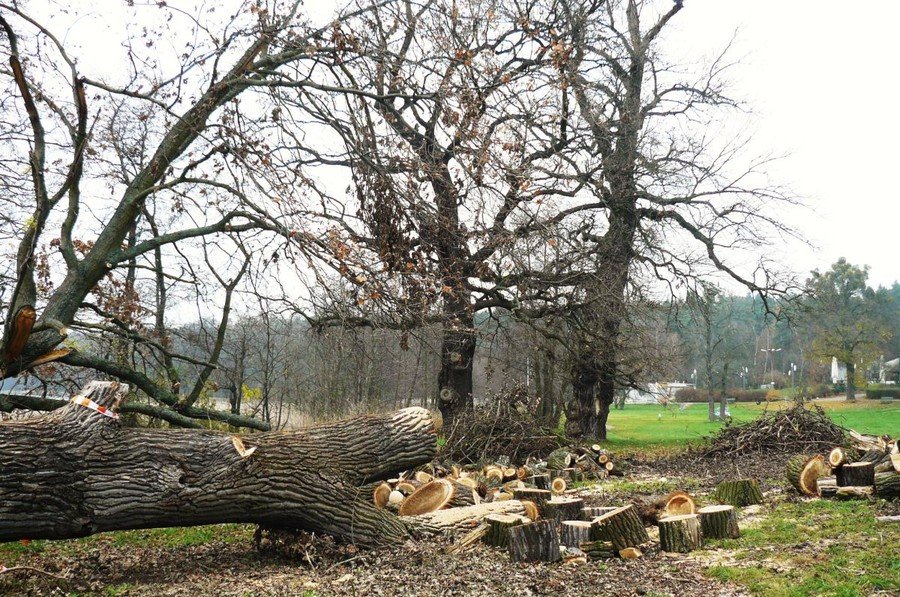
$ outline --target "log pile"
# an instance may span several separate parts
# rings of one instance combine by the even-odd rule
[[[853,443],[852,447],[844,446],[833,447],[826,455],[798,455],[789,460],[786,467],[786,475],[791,485],[803,495],[839,499],[869,499],[873,497],[884,499],[900,499],[900,452],[896,441],[887,436],[877,437],[863,435],[851,430],[849,435]]]

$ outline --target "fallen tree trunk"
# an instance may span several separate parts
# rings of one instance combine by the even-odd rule
[[[804,455],[798,455],[791,458],[786,465],[786,476],[791,485],[803,495],[812,496],[818,496],[817,478],[829,475],[829,468],[821,455],[816,455],[811,457]]]
[[[120,428],[114,411],[128,387],[112,382],[92,382],[74,402],[45,416],[0,424],[0,541],[74,538],[105,531],[236,522],[323,532],[362,545],[395,544],[409,537],[402,521],[373,505],[371,491],[360,492],[360,486],[397,475],[401,471],[431,461],[436,449],[436,429],[427,409],[411,408],[380,416],[365,416],[293,432],[262,433],[243,436],[204,430],[159,430]]]

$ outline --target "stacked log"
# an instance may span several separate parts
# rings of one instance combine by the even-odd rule
[[[531,486],[534,488],[544,490],[550,490],[551,479],[549,474],[534,474],[536,475],[529,476],[522,479],[526,486]]]
[[[461,483],[447,479],[437,479],[421,486],[402,502],[398,513],[402,516],[409,516],[422,514],[448,508],[454,508],[475,505],[478,500],[477,495],[473,489]]]
[[[654,500],[649,503],[638,503],[638,510],[643,521],[649,525],[656,524],[662,517],[686,514],[692,514],[696,512],[696,504],[693,498],[685,492],[681,491],[677,491],[665,496]]]
[[[541,520],[508,528],[508,546],[510,558],[513,562],[530,561],[538,561],[555,562],[561,559],[559,539],[555,528],[551,521],[545,520]]]
[[[592,539],[609,540],[615,549],[620,550],[630,547],[636,547],[650,540],[638,513],[634,506],[630,504],[595,518],[592,522]]]
[[[714,505],[701,508],[697,511],[700,518],[701,530],[703,537],[713,539],[738,538],[740,535],[735,507],[728,505]]]
[[[578,546],[587,556],[591,560],[609,559],[618,557],[618,550],[615,549],[610,541],[600,540],[594,540],[592,541],[584,541]]]
[[[835,472],[836,482],[839,487],[852,486],[873,486],[875,478],[874,464],[871,462],[861,461],[855,463],[845,464],[837,468]]]
[[[496,502],[484,503],[470,506],[438,510],[418,515],[399,517],[402,522],[414,537],[421,538],[440,535],[452,535],[457,533],[470,531],[483,523],[488,516],[499,514],[511,514],[525,516],[526,512],[524,504],[516,499]]]
[[[763,496],[757,481],[752,479],[741,479],[743,480],[725,481],[721,482],[716,488],[715,497],[718,501],[722,503],[740,507],[762,503]]]
[[[687,553],[701,547],[703,538],[700,517],[696,514],[687,514],[667,517],[658,522],[660,546],[662,550],[669,552]]]
[[[900,473],[892,472],[894,473],[883,473],[876,476],[874,481],[875,487],[875,495],[880,498],[885,499],[900,499]]]

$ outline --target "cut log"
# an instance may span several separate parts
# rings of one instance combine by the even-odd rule
[[[700,517],[696,514],[687,514],[683,515],[670,516],[660,520],[658,524],[660,546],[662,550],[669,552],[687,553],[701,547],[703,538]]]
[[[471,506],[439,510],[414,516],[402,516],[398,519],[407,527],[412,535],[417,538],[422,538],[440,535],[452,535],[471,531],[484,522],[486,517],[497,514],[504,514],[525,515],[525,506],[519,500],[508,500],[479,504]]]
[[[615,510],[619,507],[613,506],[608,506],[606,507],[584,507],[582,510],[582,514],[581,519],[591,521],[595,518],[602,515]]]
[[[447,553],[454,554],[461,553],[469,549],[486,537],[490,527],[486,524],[482,523],[473,530],[467,533],[462,537],[451,547],[447,551]]]
[[[521,500],[521,502],[525,511],[525,516],[527,517],[532,521],[538,520],[540,518],[540,514],[537,505],[533,502],[529,500]]]
[[[835,472],[836,483],[839,487],[852,486],[869,486],[874,485],[874,478],[875,472],[873,462],[859,462],[846,464],[838,468]]]
[[[566,520],[559,523],[559,537],[561,545],[568,547],[580,547],[581,543],[589,541],[591,533],[591,522],[579,520]]]
[[[434,476],[424,471],[416,471],[413,476],[414,480],[421,485],[428,483],[434,480]]]
[[[395,489],[401,493],[405,496],[409,496],[416,490],[416,486],[410,482],[404,481],[399,483],[398,483]]]
[[[559,495],[565,492],[567,488],[567,484],[566,480],[561,477],[555,477],[551,483],[551,492],[554,494]]]
[[[818,495],[817,479],[830,473],[829,468],[821,455],[816,455],[811,457],[804,455],[793,456],[787,463],[786,468],[786,476],[791,485],[803,495],[814,496]]]
[[[816,480],[819,497],[827,498],[834,498],[838,488],[835,477],[822,477]]]
[[[588,556],[589,560],[593,560],[610,559],[618,557],[618,550],[615,549],[610,541],[600,540],[584,541],[578,547]]]
[[[508,532],[509,528],[530,522],[530,519],[526,516],[515,514],[492,514],[484,518],[484,522],[489,526],[488,530],[484,540],[490,545],[497,547],[506,548],[508,544]]]
[[[619,557],[629,560],[638,559],[643,556],[643,552],[639,548],[635,547],[630,547],[619,550]]]
[[[387,505],[390,494],[392,490],[389,484],[384,481],[375,488],[373,495],[373,501],[377,508],[383,508]]]
[[[900,515],[894,515],[892,516],[879,516],[875,518],[876,522],[881,523],[900,523]]]
[[[570,467],[573,460],[573,456],[569,450],[565,448],[559,448],[550,453],[547,458],[547,469],[565,469]]]
[[[401,521],[370,502],[371,489],[362,493],[359,488],[431,461],[436,449],[436,429],[427,409],[412,408],[381,416],[365,416],[292,432],[261,433],[243,436],[245,453],[256,447],[251,456],[243,458],[232,443],[233,434],[204,430],[158,430],[121,428],[112,415],[128,387],[112,382],[93,382],[81,394],[82,399],[43,416],[0,424],[0,541],[73,538],[112,530],[199,525],[229,522],[252,523],[326,533],[362,545],[399,544],[409,537]]]
[[[508,528],[508,546],[510,558],[513,562],[528,561],[538,561],[555,562],[561,559],[559,539],[554,525],[549,520],[541,520]]]
[[[649,537],[637,511],[633,505],[629,504],[595,518],[592,522],[592,540],[606,540],[611,541],[614,547],[619,550],[629,547],[635,547],[649,541]]]
[[[839,467],[849,462],[848,456],[842,447],[836,447],[830,451],[827,460],[828,464],[833,468]]]
[[[837,488],[834,494],[834,498],[846,500],[855,499],[870,499],[874,494],[874,486],[844,486]]]
[[[887,473],[875,476],[875,493],[879,498],[886,499],[900,499],[900,473]]]
[[[581,511],[583,507],[583,501],[581,498],[558,496],[545,503],[542,512],[543,517],[552,521],[557,527],[563,520],[578,520],[581,515]]]
[[[728,505],[714,505],[698,509],[698,514],[700,518],[702,536],[707,539],[716,539],[739,538],[740,534],[735,507]]]
[[[535,475],[522,479],[526,486],[530,486],[534,488],[545,490],[550,490],[550,476],[547,474],[535,474]]]
[[[513,490],[514,498],[517,500],[530,501],[536,505],[539,513],[543,514],[543,505],[551,499],[552,495],[551,491],[527,488]]]
[[[892,467],[894,471],[900,473],[900,453],[893,453],[890,457]]]
[[[715,497],[720,503],[741,507],[755,504],[759,504],[763,502],[763,496],[757,481],[753,479],[741,479],[743,480],[725,481],[721,482],[716,488]]]
[[[421,486],[404,501],[398,513],[402,516],[412,516],[427,513],[446,508],[474,505],[476,501],[475,493],[471,487],[446,479],[437,479]]]
[[[664,497],[656,499],[649,503],[635,502],[641,517],[645,524],[651,525],[656,523],[661,519],[667,516],[672,516],[684,514],[692,514],[696,512],[696,504],[692,497],[688,494],[682,491],[676,491]]]

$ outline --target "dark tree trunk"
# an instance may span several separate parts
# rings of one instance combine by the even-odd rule
[[[846,400],[850,402],[855,402],[856,398],[855,397],[856,390],[855,385],[855,364],[851,362],[846,362],[846,373],[847,377],[846,386]]]
[[[592,355],[581,355],[572,366],[572,397],[566,406],[566,415],[565,432],[568,437],[577,438],[586,438],[595,436],[598,428],[598,412],[596,401],[598,376]]]
[[[443,420],[443,424],[449,428],[456,417],[473,408],[473,367],[476,345],[473,321],[465,322],[465,325],[459,325],[458,320],[444,325],[441,352],[441,365],[438,378],[439,388],[439,407]]]
[[[407,539],[406,527],[395,517],[375,507],[358,487],[430,461],[435,452],[435,427],[427,410],[414,407],[383,416],[366,416],[294,432],[262,433],[242,436],[203,430],[150,430],[121,428],[115,420],[87,407],[72,403],[40,418],[0,423],[0,541],[68,538],[115,530],[238,522],[325,532],[362,545],[397,544]],[[99,405],[114,410],[126,387],[110,382],[94,382],[82,393]]]

